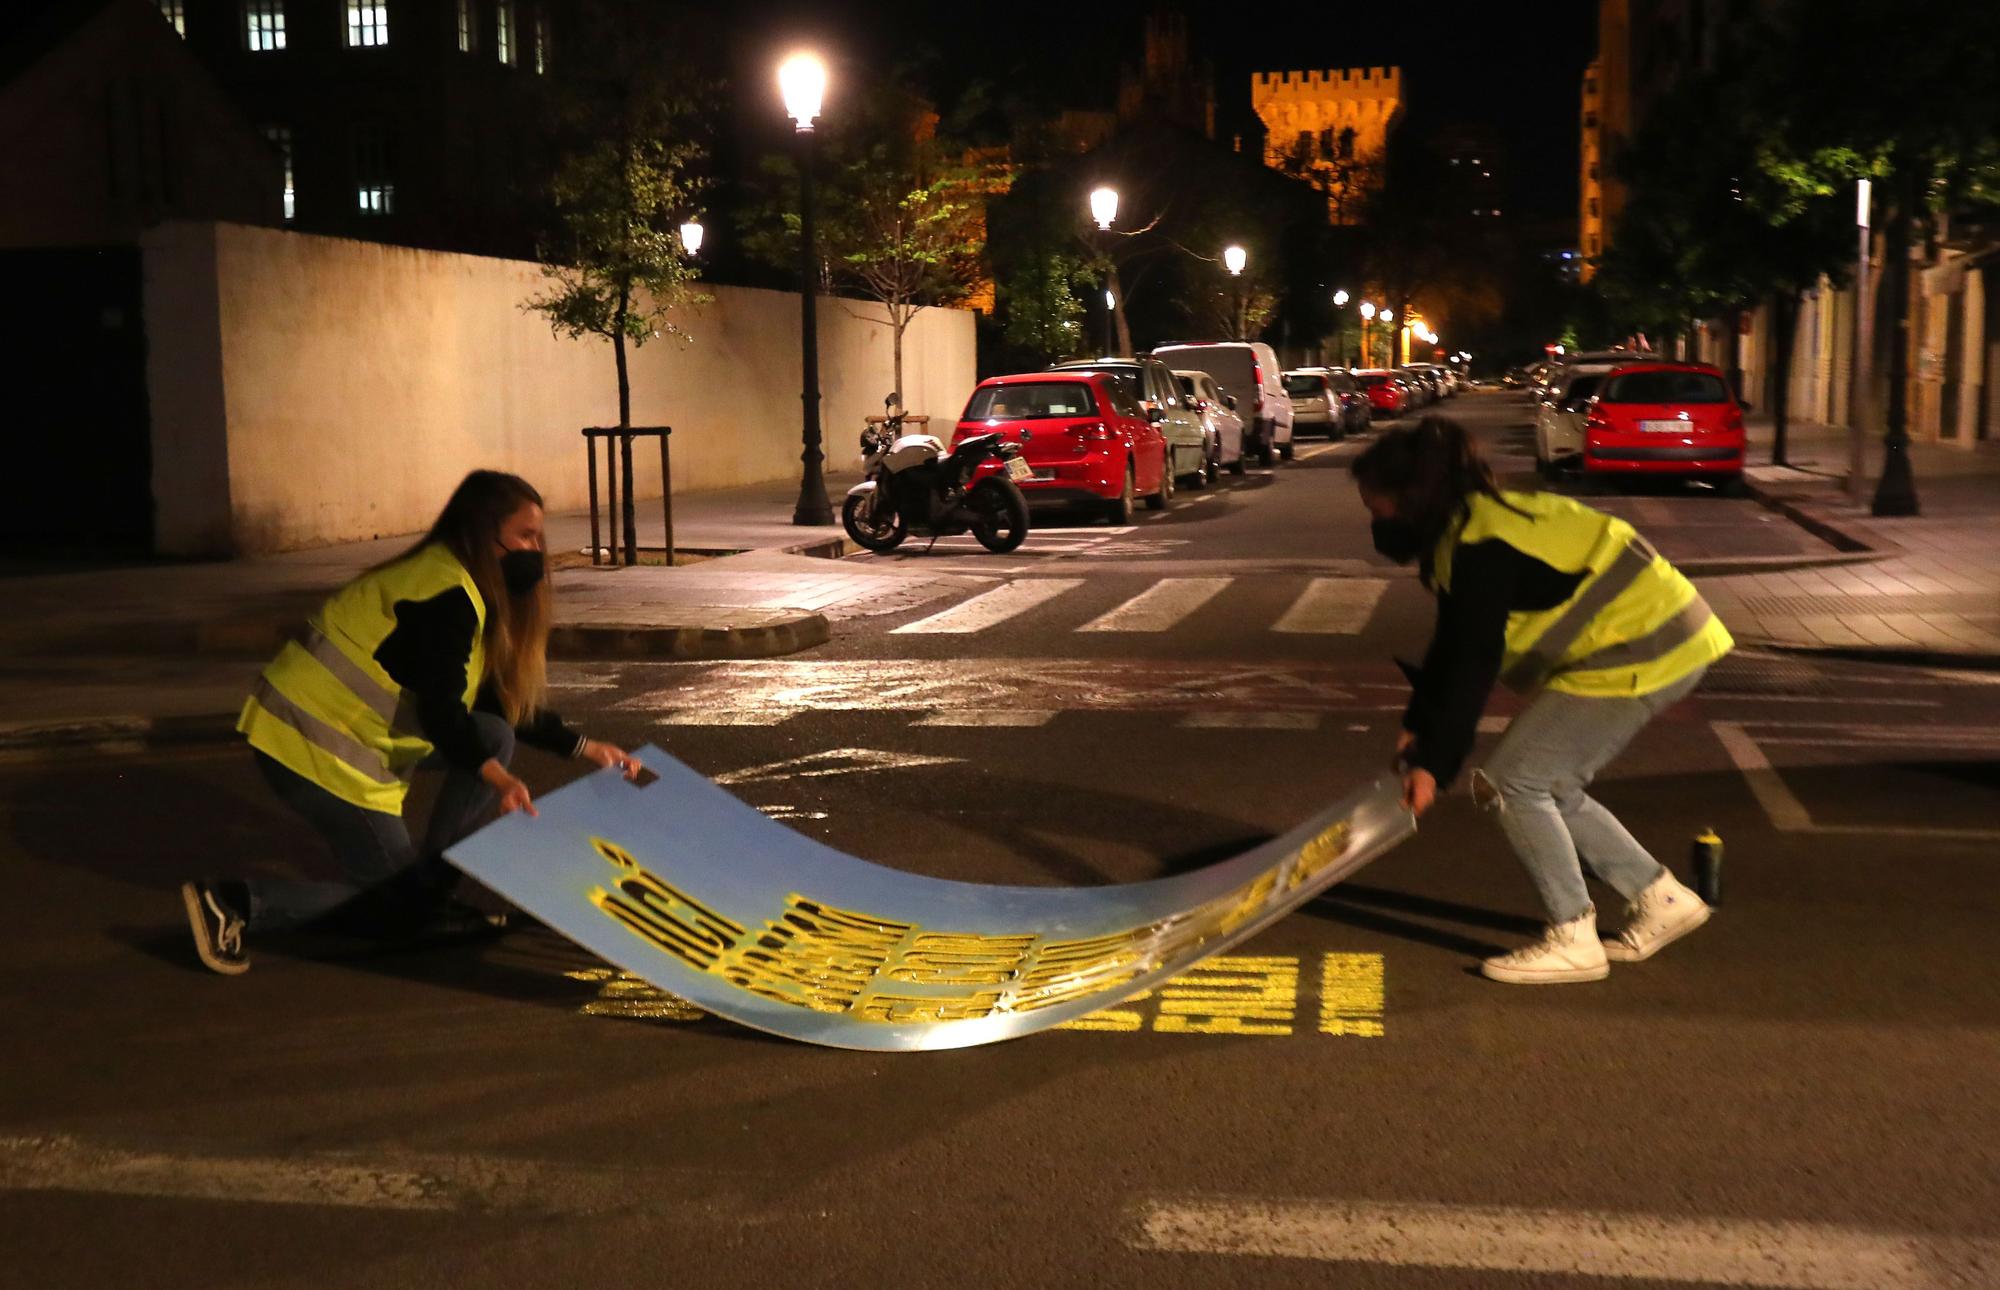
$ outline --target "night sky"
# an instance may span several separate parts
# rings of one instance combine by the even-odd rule
[[[1595,4],[1587,0],[1549,0],[1535,4],[1345,5],[1322,3],[1186,4],[1163,7],[1188,16],[1197,52],[1216,66],[1219,137],[1225,141],[1250,121],[1249,78],[1253,72],[1392,65],[1403,68],[1406,119],[1418,129],[1459,122],[1488,124],[1508,146],[1510,200],[1522,217],[1551,219],[1573,216],[1577,203],[1578,113],[1581,76],[1595,46]],[[738,92],[763,91],[779,54],[795,44],[814,44],[835,67],[828,111],[842,76],[865,76],[886,63],[922,61],[934,94],[947,105],[964,79],[975,75],[1038,98],[1052,108],[1109,108],[1115,100],[1120,66],[1141,59],[1145,15],[1164,6],[1131,0],[1063,5],[1031,0],[959,1],[748,0],[726,10]],[[779,123],[773,86],[768,110],[773,128]]]

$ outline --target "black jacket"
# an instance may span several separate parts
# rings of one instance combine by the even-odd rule
[[[1452,590],[1440,594],[1437,623],[1404,718],[1404,728],[1416,736],[1409,763],[1430,772],[1442,788],[1456,778],[1472,748],[1479,718],[1503,664],[1508,616],[1515,611],[1545,611],[1572,599],[1585,573],[1565,573],[1495,537],[1455,547],[1452,557]]]
[[[503,716],[498,696],[491,682],[482,685],[471,710],[462,703],[478,619],[471,598],[463,588],[456,587],[424,601],[397,601],[393,610],[397,624],[374,653],[375,660],[412,698],[423,737],[437,748],[452,767],[474,772],[489,758],[471,719],[472,710]],[[516,728],[516,736],[524,743],[568,758],[579,754],[583,739],[554,712],[544,709]]]

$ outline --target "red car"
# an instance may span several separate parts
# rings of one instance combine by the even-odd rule
[[[1408,409],[1410,401],[1410,390],[1396,373],[1384,370],[1357,370],[1352,375],[1361,385],[1369,400],[1373,416],[1393,418],[1402,416]]]
[[[1707,476],[1733,486],[1741,483],[1745,457],[1744,412],[1720,370],[1709,365],[1676,363],[1633,363],[1607,373],[1589,405],[1583,428],[1582,467],[1585,473],[1601,475],[1662,474]]]
[[[1021,456],[1034,474],[1018,484],[1030,502],[1086,503],[1097,507],[1115,524],[1129,523],[1134,496],[1143,496],[1150,509],[1163,509],[1171,496],[1172,476],[1167,463],[1168,446],[1154,417],[1117,380],[1095,373],[1041,373],[990,378],[977,386],[951,438],[953,447],[969,436],[996,432],[1021,446]]]

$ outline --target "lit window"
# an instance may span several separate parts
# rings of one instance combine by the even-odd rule
[[[537,6],[533,20],[532,40],[533,46],[533,69],[536,74],[546,74],[549,44],[549,29],[546,9]]]
[[[388,9],[386,0],[346,0],[346,42],[349,47],[370,47],[386,45],[388,41]]]
[[[178,34],[185,38],[185,0],[156,0],[159,10]]]
[[[281,158],[283,178],[282,200],[284,218],[289,221],[295,218],[295,191],[292,134],[289,128],[276,126],[266,127],[266,136]]]
[[[477,45],[477,29],[472,0],[457,0],[458,46],[459,52],[470,53],[475,52]]]
[[[378,125],[361,125],[354,127],[352,135],[352,160],[358,212],[365,215],[387,215],[393,213],[394,185],[392,180],[388,145],[384,130]]]
[[[286,49],[285,17],[283,0],[245,0],[244,12],[246,47],[252,52],[266,52]]]
[[[498,0],[495,7],[496,23],[496,52],[498,60],[503,64],[511,66],[516,65],[518,56],[516,44],[518,36],[516,25],[515,0]]]

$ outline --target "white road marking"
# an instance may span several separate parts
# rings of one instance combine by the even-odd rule
[[[1013,581],[981,594],[941,612],[894,629],[892,634],[970,633],[980,631],[1034,608],[1065,593],[1082,583],[1082,578],[1044,578]]]
[[[839,748],[732,771],[714,777],[714,782],[724,785],[762,781],[828,777],[883,770],[904,769],[961,762],[963,758],[923,755],[862,748]]]
[[[1758,741],[1750,736],[1741,723],[1711,721],[1712,729],[1776,829],[1780,831],[1849,836],[1872,835],[1972,841],[2000,840],[2000,829],[1881,825],[1823,825],[1815,823],[1810,812],[1768,759]]]
[[[923,727],[1039,727],[1045,725],[1058,714],[1053,710],[943,710],[931,713],[911,724]]]
[[[657,719],[661,725],[695,726],[751,726],[780,724],[795,713],[776,709],[727,709],[683,708],[662,713]]]
[[[1823,1224],[1443,1205],[1212,1199],[1146,1202],[1138,1210],[1138,1230],[1127,1242],[1141,1249],[1189,1253],[1242,1255],[1367,1264],[1811,1290],[1932,1290],[1973,1283],[2000,1253],[2000,1242],[1872,1231]]]
[[[1234,579],[1229,577],[1190,577],[1186,578],[1166,578],[1112,610],[1077,629],[1086,632],[1159,632],[1171,628],[1229,586]]]
[[[1310,712],[1280,711],[1223,712],[1193,712],[1177,723],[1181,728],[1312,730],[1318,727],[1319,714]]]
[[[1388,583],[1379,579],[1348,579],[1319,577],[1313,579],[1271,630],[1283,633],[1358,634],[1372,615]]]
[[[551,1212],[584,1212],[630,1206],[634,1179],[618,1171],[512,1161],[496,1157],[396,1157],[375,1161],[333,1156],[207,1157],[132,1151],[90,1145],[65,1136],[0,1138],[0,1190],[92,1193],[214,1201],[396,1210],[524,1209]]]

